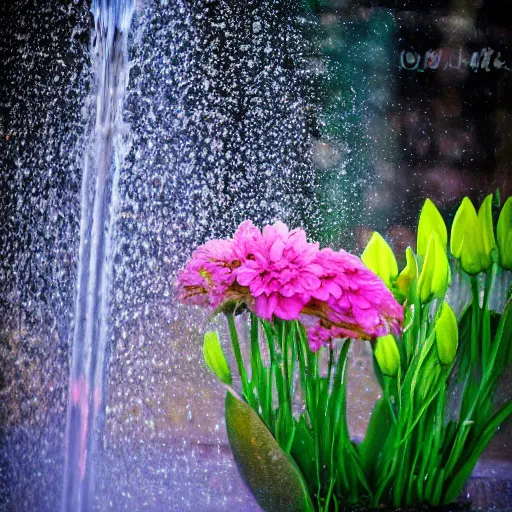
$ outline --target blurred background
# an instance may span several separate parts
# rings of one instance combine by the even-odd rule
[[[354,205],[350,224],[356,226],[356,244],[359,249],[363,246],[367,227],[385,232],[398,250],[411,243],[418,210],[426,197],[431,197],[449,221],[461,198],[467,195],[476,203],[498,188],[505,199],[511,192],[509,145],[510,131],[506,122],[510,81],[508,68],[510,27],[503,13],[504,3],[497,1],[439,1],[434,2],[394,1],[354,2],[310,2],[311,7],[318,15],[318,53],[324,57],[323,95],[319,96],[321,128],[314,151],[314,161],[321,182],[327,184],[323,196],[331,195],[333,203]],[[344,232],[343,217],[334,209],[326,216],[327,225],[322,228],[333,238]]]
[[[401,262],[406,246],[414,246],[416,223],[423,200],[430,196],[450,224],[460,200],[467,195],[476,203],[498,189],[503,200],[512,193],[512,25],[505,2],[495,0],[373,1],[337,0],[140,0],[129,33],[130,72],[123,110],[118,213],[115,227],[105,428],[96,476],[95,510],[259,510],[239,477],[227,443],[223,413],[223,391],[204,366],[201,350],[206,314],[174,304],[172,280],[197,245],[214,236],[229,236],[246,217],[261,225],[281,219],[293,226],[303,226],[314,241],[360,254],[374,229],[383,233]],[[66,412],[79,242],[81,180],[94,104],[90,42],[93,25],[87,1],[3,0],[0,15],[0,511],[55,511],[62,493]],[[494,440],[467,493],[485,508],[491,477],[495,483],[493,507],[511,510],[512,427],[509,421]],[[362,437],[378,390],[372,374],[370,348],[359,343],[350,356],[351,385],[349,403],[351,434]],[[504,384],[501,398],[512,395],[509,377]],[[222,333],[226,329],[220,319],[213,324]]]

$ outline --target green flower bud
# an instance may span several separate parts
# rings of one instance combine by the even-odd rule
[[[492,214],[492,203],[493,197],[491,193],[484,200],[480,207],[478,214],[479,227],[481,234],[481,262],[485,270],[491,266],[492,262],[492,253],[496,247],[496,243],[494,233]]]
[[[230,369],[222,350],[217,333],[209,330],[204,336],[203,353],[206,364],[212,373],[222,382],[227,385],[231,385],[232,381]]]
[[[447,231],[445,223],[441,215],[432,201],[427,198],[422,208],[419,219],[417,237],[417,254],[420,256],[425,257],[427,250],[429,240],[432,233],[437,233],[441,244],[446,248],[447,242]]]
[[[394,255],[390,247],[380,234],[376,232],[374,232],[361,257],[362,260],[365,265],[382,279],[388,288],[391,288],[392,284],[397,277],[398,273],[398,266]]]
[[[450,249],[454,257],[460,259],[463,269],[470,274],[477,273],[481,270],[479,260],[476,256],[478,248],[477,234],[478,218],[476,211],[470,199],[466,196],[461,203],[454,218],[451,231],[450,245]]]
[[[480,207],[478,215],[469,197],[465,197],[455,215],[451,231],[450,248],[453,255],[460,260],[461,265],[464,271],[469,274],[474,275],[486,270],[492,265],[492,253],[496,245],[494,237],[492,218],[492,195],[488,195]]]
[[[456,355],[458,344],[458,327],[455,314],[450,306],[445,301],[441,307],[440,312],[435,325],[436,340],[437,350],[440,362],[445,365],[449,365],[453,363]]]
[[[497,226],[497,237],[501,267],[508,270],[512,270],[512,195],[506,201],[501,211]]]
[[[375,357],[383,374],[393,377],[397,375],[400,364],[400,355],[394,336],[390,334],[385,336],[377,338],[377,341],[374,352]]]
[[[396,285],[398,289],[403,295],[407,295],[412,282],[418,277],[418,268],[415,256],[411,248],[407,246],[406,253],[406,266],[399,275],[396,282]]]
[[[430,238],[427,247],[426,255],[424,260],[418,282],[418,288],[421,301],[425,303],[435,298],[443,298],[450,282],[451,276],[449,265],[445,248],[439,239],[438,233],[433,233]]]

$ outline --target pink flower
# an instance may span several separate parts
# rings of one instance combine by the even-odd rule
[[[262,232],[247,220],[239,226],[232,240],[212,240],[197,248],[188,264],[178,277],[179,299],[183,302],[204,306],[214,309],[231,300],[243,302],[261,318],[270,321],[275,317],[285,320],[299,319],[305,325],[312,350],[318,350],[321,346],[330,345],[335,338],[349,337],[370,339],[393,332],[398,334],[403,320],[403,310],[381,279],[366,267],[359,258],[344,251],[336,252],[330,249],[319,250],[318,245],[307,242],[305,232],[300,229],[289,230],[281,221],[264,228]]]
[[[219,240],[213,239],[195,250],[185,268],[179,273],[177,282],[178,290],[178,297],[181,302],[207,307],[214,309],[222,303],[227,300],[229,287],[234,283],[235,277],[233,271],[236,265],[236,259],[233,249],[233,242],[229,240]]]
[[[314,299],[304,308],[303,313],[318,318],[318,322],[308,329],[311,350],[318,350],[319,346],[329,344],[334,337],[344,337],[371,338],[392,333],[398,334],[403,320],[403,309],[390,292],[381,279],[366,267],[359,258],[344,251],[335,252],[330,249],[324,249],[317,254],[316,262],[323,270],[320,276],[321,286],[313,295]]]
[[[242,222],[236,231],[233,238],[233,251],[239,261],[245,261],[253,251],[255,246],[260,240],[262,235],[259,229],[249,220]]]
[[[312,292],[321,286],[319,275],[323,269],[314,262],[318,252],[318,245],[306,242],[306,233],[300,229],[290,230],[281,222],[277,222],[273,225],[265,227],[261,233],[251,225],[244,224],[234,237],[235,251],[241,258],[240,266],[236,271],[236,281],[243,287],[247,287],[255,301],[254,308],[257,315],[266,320],[272,320],[273,316],[286,320],[297,319],[301,311],[311,298]]]
[[[314,320],[310,326],[306,326],[306,332],[308,340],[309,346],[312,352],[316,352],[322,348],[323,346],[327,346],[331,344],[333,337],[331,333],[329,328],[326,328],[320,325],[320,321],[317,319]],[[301,318],[302,322],[304,323],[304,318]]]

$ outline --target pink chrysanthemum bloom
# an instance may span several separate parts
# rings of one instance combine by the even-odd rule
[[[368,339],[392,333],[398,334],[403,320],[403,309],[390,292],[381,279],[366,267],[359,258],[344,251],[335,252],[330,249],[324,249],[319,252],[315,261],[323,270],[320,276],[321,286],[312,294],[313,298],[303,311],[304,315],[316,317],[318,321],[308,328],[308,333],[311,349],[316,351],[323,345],[328,345],[334,337],[354,337]]]
[[[252,253],[255,247],[261,240],[262,235],[260,231],[249,219],[240,224],[233,237],[233,251],[236,257],[240,261],[245,261]]]
[[[281,221],[264,228],[262,232],[247,220],[239,226],[232,240],[212,240],[196,249],[187,265],[178,278],[179,299],[183,302],[215,309],[229,301],[244,303],[261,318],[270,321],[275,317],[285,320],[299,319],[306,327],[311,348],[314,352],[324,345],[331,345],[333,339],[344,337],[370,339],[390,333],[399,333],[403,317],[403,310],[379,277],[367,268],[359,258],[344,251],[336,252],[330,249],[319,250],[318,245],[307,242],[305,232],[299,228],[291,231]]]
[[[238,284],[249,289],[254,301],[254,309],[256,314],[263,319],[272,320],[273,316],[285,320],[297,319],[301,311],[310,299],[312,292],[320,286],[319,274],[323,271],[315,261],[319,245],[306,242],[306,233],[300,229],[290,230],[281,222],[277,222],[273,225],[265,227],[261,233],[252,224],[244,223],[234,238],[235,251],[241,259],[240,266],[236,271],[236,277]]]
[[[181,302],[210,308],[214,309],[229,298],[229,290],[235,279],[234,268],[238,263],[233,248],[233,242],[229,240],[218,240],[214,239],[199,247],[195,250],[185,268],[179,273],[177,282],[178,290],[178,298]]]

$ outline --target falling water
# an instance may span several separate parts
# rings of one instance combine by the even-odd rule
[[[92,107],[94,111],[88,134],[88,144],[85,155],[82,180],[80,242],[75,311],[75,323],[72,349],[65,448],[65,465],[62,512],[91,510],[92,488],[94,481],[94,463],[104,420],[104,399],[105,377],[108,347],[108,323],[109,287],[112,271],[112,257],[115,217],[118,193],[119,170],[126,153],[126,137],[122,117],[123,98],[128,76],[127,57],[127,39],[136,0],[93,0],[91,8],[94,21],[91,42],[94,76]]]
[[[314,212],[313,170],[308,163],[311,117],[306,46],[297,18],[298,1],[252,0],[245,2],[223,2],[146,0],[131,21],[129,32],[129,89],[123,89],[127,79],[125,44],[131,6],[94,4],[92,17],[84,3],[15,0],[3,40],[15,48],[6,68],[13,84],[0,99],[0,115],[10,113],[4,139],[0,137],[0,492],[0,510],[54,512],[58,510],[211,510],[214,505],[235,511],[251,511],[250,498],[241,483],[229,451],[223,421],[223,394],[202,362],[201,317],[175,305],[172,299],[174,276],[196,246],[211,237],[229,236],[241,220],[249,218],[260,226],[280,218],[293,226],[301,225],[301,211]],[[109,287],[108,333],[105,329],[106,291]],[[91,18],[96,20],[91,40]]]

